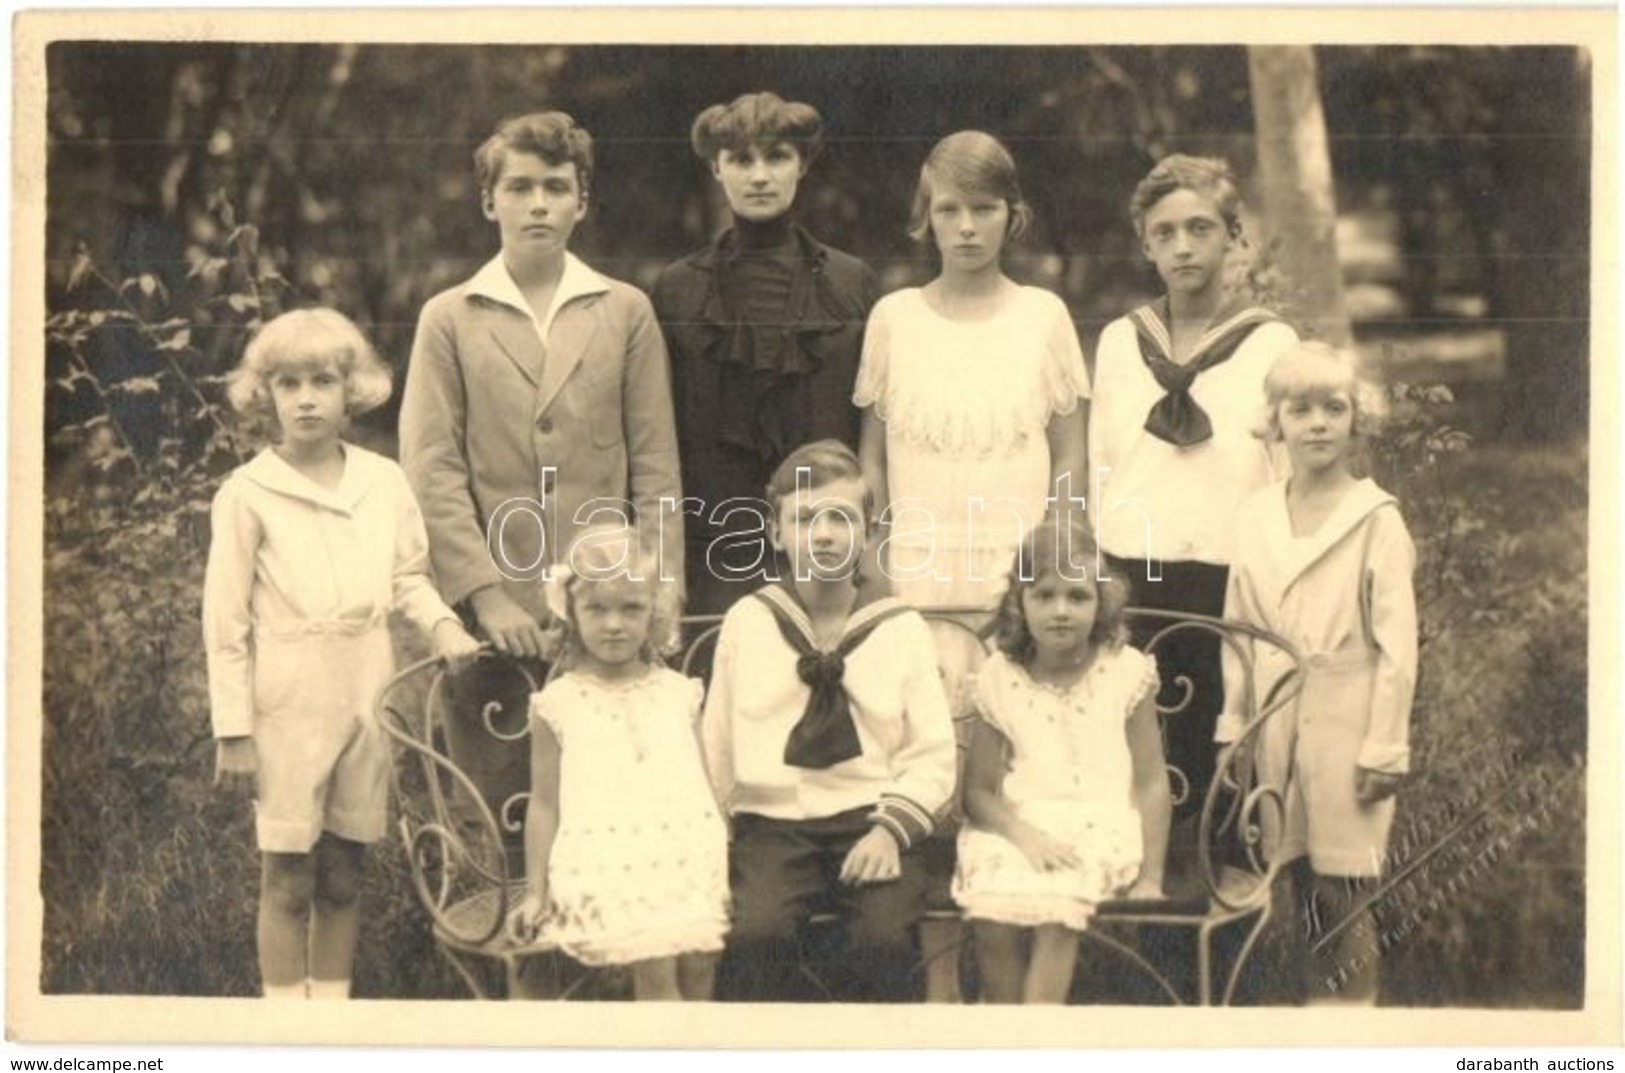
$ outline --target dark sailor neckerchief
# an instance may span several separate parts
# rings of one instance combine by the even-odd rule
[[[768,607],[784,639],[797,654],[797,675],[811,690],[805,710],[789,734],[783,758],[786,765],[820,770],[863,755],[844,682],[845,658],[861,646],[884,621],[911,610],[906,603],[884,596],[854,609],[835,648],[824,652],[817,647],[810,618],[789,587],[779,583],[753,593]]]
[[[1190,447],[1213,438],[1211,419],[1189,392],[1198,374],[1230,359],[1256,327],[1281,319],[1272,312],[1256,306],[1228,303],[1215,314],[1214,323],[1201,337],[1184,365],[1172,361],[1169,300],[1165,297],[1130,312],[1142,358],[1165,394],[1151,409],[1143,427],[1153,435],[1177,447]]]

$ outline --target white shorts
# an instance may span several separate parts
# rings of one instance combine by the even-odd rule
[[[376,694],[391,673],[393,658],[389,633],[382,625],[357,637],[326,634],[256,640],[254,740],[258,757],[256,828],[258,846],[264,852],[309,853],[324,830],[353,841],[365,843],[379,841],[386,832],[390,746],[371,709]]]

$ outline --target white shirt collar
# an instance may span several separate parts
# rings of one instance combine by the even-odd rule
[[[556,314],[567,302],[585,296],[607,292],[610,288],[606,279],[570,252],[565,251],[563,270],[552,300],[542,319],[538,321],[508,269],[500,253],[480,268],[467,284],[467,293],[509,306],[531,318],[544,345]]]

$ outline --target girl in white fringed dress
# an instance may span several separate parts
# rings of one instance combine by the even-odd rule
[[[935,247],[941,272],[926,286],[899,290],[876,303],[868,323],[853,403],[863,411],[860,456],[885,535],[878,556],[895,595],[918,609],[970,609],[969,624],[980,629],[998,600],[1017,543],[1042,520],[1052,495],[1074,499],[1085,495],[1084,461],[1089,384],[1077,335],[1064,302],[1048,290],[1016,283],[1003,272],[1004,249],[1024,232],[1033,214],[1019,187],[1014,160],[1001,142],[981,131],[961,131],[938,142],[922,166],[910,227],[911,237]],[[936,631],[950,698],[959,695],[959,676],[976,661],[962,630]]]

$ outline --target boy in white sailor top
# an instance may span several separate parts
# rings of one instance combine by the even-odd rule
[[[1129,209],[1144,252],[1166,287],[1166,295],[1107,325],[1097,348],[1089,433],[1094,525],[1112,569],[1131,584],[1133,606],[1216,616],[1222,614],[1238,504],[1273,478],[1272,459],[1253,433],[1264,378],[1275,358],[1298,341],[1293,329],[1226,283],[1228,260],[1242,239],[1239,191],[1224,160],[1175,155],[1160,161],[1135,188]],[[1209,741],[1223,696],[1218,637],[1188,630],[1157,645],[1163,704],[1179,702],[1183,677],[1195,687],[1189,702],[1168,722],[1168,760],[1189,778],[1177,813],[1188,822],[1174,831],[1171,885],[1179,888],[1195,811],[1199,811],[1214,768]],[[1144,619],[1131,626],[1131,642],[1142,648],[1166,620]]]
[[[776,512],[772,537],[787,566],[786,577],[733,605],[722,626],[702,722],[708,769],[720,802],[732,819],[730,868],[735,917],[718,984],[718,998],[745,1001],[790,1001],[815,997],[798,988],[798,930],[814,912],[832,909],[846,918],[840,980],[830,980],[845,1001],[904,1001],[917,997],[911,931],[924,910],[925,876],[917,848],[952,793],[957,753],[930,631],[918,614],[891,597],[872,599],[854,583],[870,520],[870,496],[854,453],[837,441],[819,441],[796,450],[777,468],[767,492]]]

